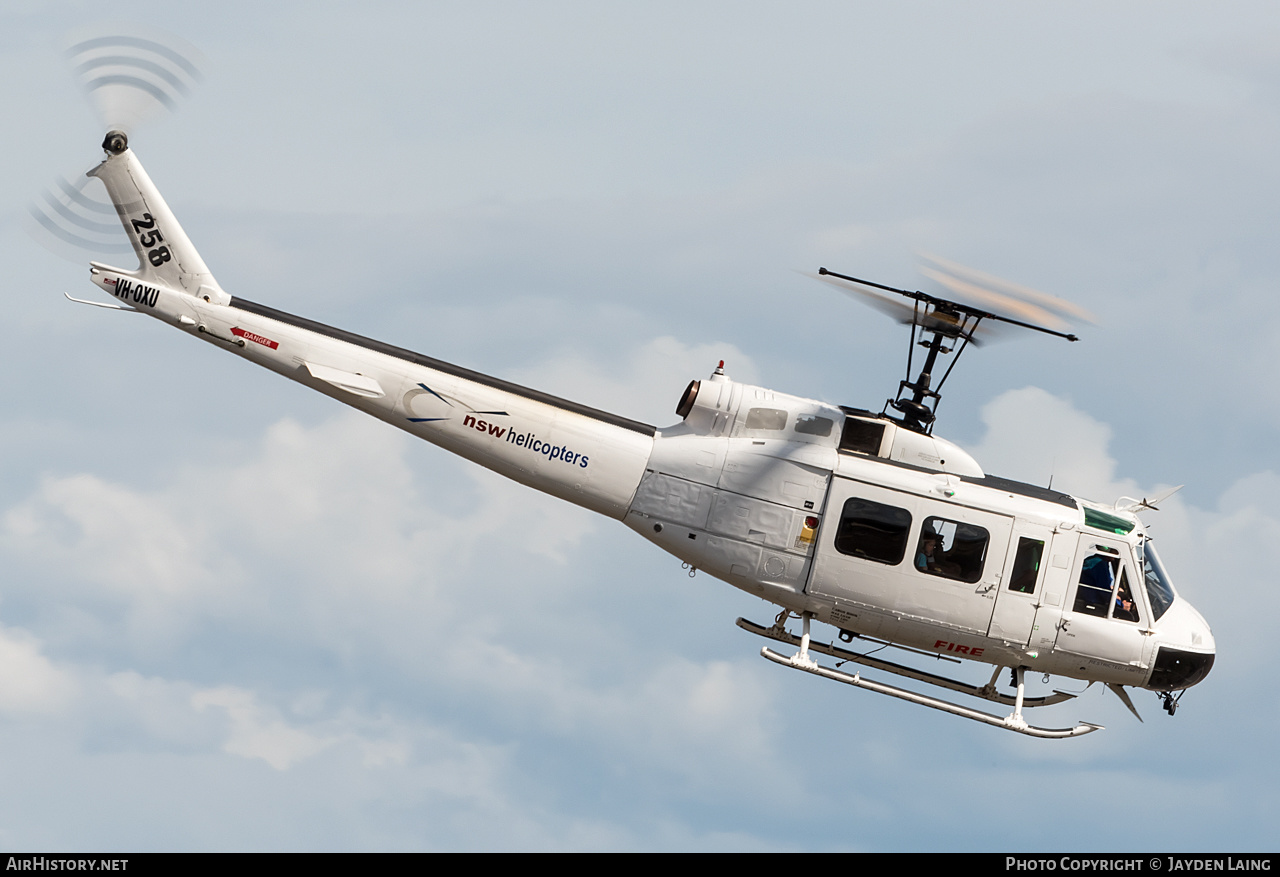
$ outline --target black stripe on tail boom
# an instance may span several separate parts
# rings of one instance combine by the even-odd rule
[[[652,436],[657,432],[654,426],[625,418],[436,359],[237,297],[232,297],[230,306],[240,310],[361,347],[366,349],[474,382],[645,435]]]

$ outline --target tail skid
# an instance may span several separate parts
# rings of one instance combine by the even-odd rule
[[[64,292],[65,297],[72,302],[106,309],[137,313],[141,313],[140,309],[115,303],[107,303],[75,298]]]

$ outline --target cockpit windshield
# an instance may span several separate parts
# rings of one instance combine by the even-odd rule
[[[1159,619],[1174,601],[1175,593],[1167,573],[1159,559],[1152,542],[1148,539],[1143,542],[1140,551],[1142,557],[1143,573],[1145,587],[1152,610],[1154,619]]]

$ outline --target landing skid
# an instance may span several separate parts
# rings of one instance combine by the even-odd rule
[[[857,653],[829,644],[811,642],[807,649],[845,661],[858,663],[873,668],[1007,706],[1015,706],[1016,697],[998,692],[992,682],[985,686],[976,686],[924,671]],[[759,636],[798,647],[802,644],[801,639],[780,626],[767,628],[740,617],[736,623],[741,628]],[[1027,708],[1052,705],[1074,699],[1077,695],[1055,690],[1052,695],[1024,699],[1022,707]]]
[[[819,665],[808,656],[809,649],[829,654],[828,649],[844,652],[836,647],[810,643],[808,632],[809,616],[804,617],[805,633],[799,641],[800,651],[788,658],[766,647],[761,648],[762,656],[778,664],[883,694],[1026,735],[1044,738],[1061,738],[1078,736],[1100,730],[1103,726],[1090,723],[1081,723],[1072,728],[1048,729],[1029,725],[1022,717],[1023,668],[1015,668],[1019,695],[1014,701],[1015,712],[1005,718],[893,686],[864,679],[857,673],[852,675]],[[766,629],[739,618],[739,626],[759,635],[795,643],[795,638],[783,630],[786,640],[774,635],[779,629]],[[898,672],[888,668],[900,666],[885,662],[875,662],[890,672]],[[963,685],[951,679],[949,687]],[[917,671],[911,670],[911,678],[918,678]],[[847,653],[855,657],[867,662],[863,656]]]

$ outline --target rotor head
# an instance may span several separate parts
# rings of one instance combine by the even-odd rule
[[[112,130],[107,132],[101,147],[109,154],[114,156],[121,154],[128,149],[128,138],[126,132],[119,130]]]
[[[909,291],[821,269],[814,276],[869,304],[912,328],[908,351],[906,379],[900,382],[896,397],[886,401],[886,412],[890,407],[902,414],[901,424],[916,431],[929,433],[935,420],[940,391],[961,353],[970,343],[979,344],[979,331],[986,335],[993,328],[1021,327],[1075,341],[1077,336],[1062,331],[1073,320],[1094,321],[1087,312],[1070,303],[955,263],[921,254],[936,267],[921,267],[922,273],[945,288],[955,299],[944,298],[920,291]],[[918,375],[912,380],[913,355],[917,329],[921,335],[920,345],[928,350]],[[933,371],[938,358],[954,352],[955,357],[935,385]]]

